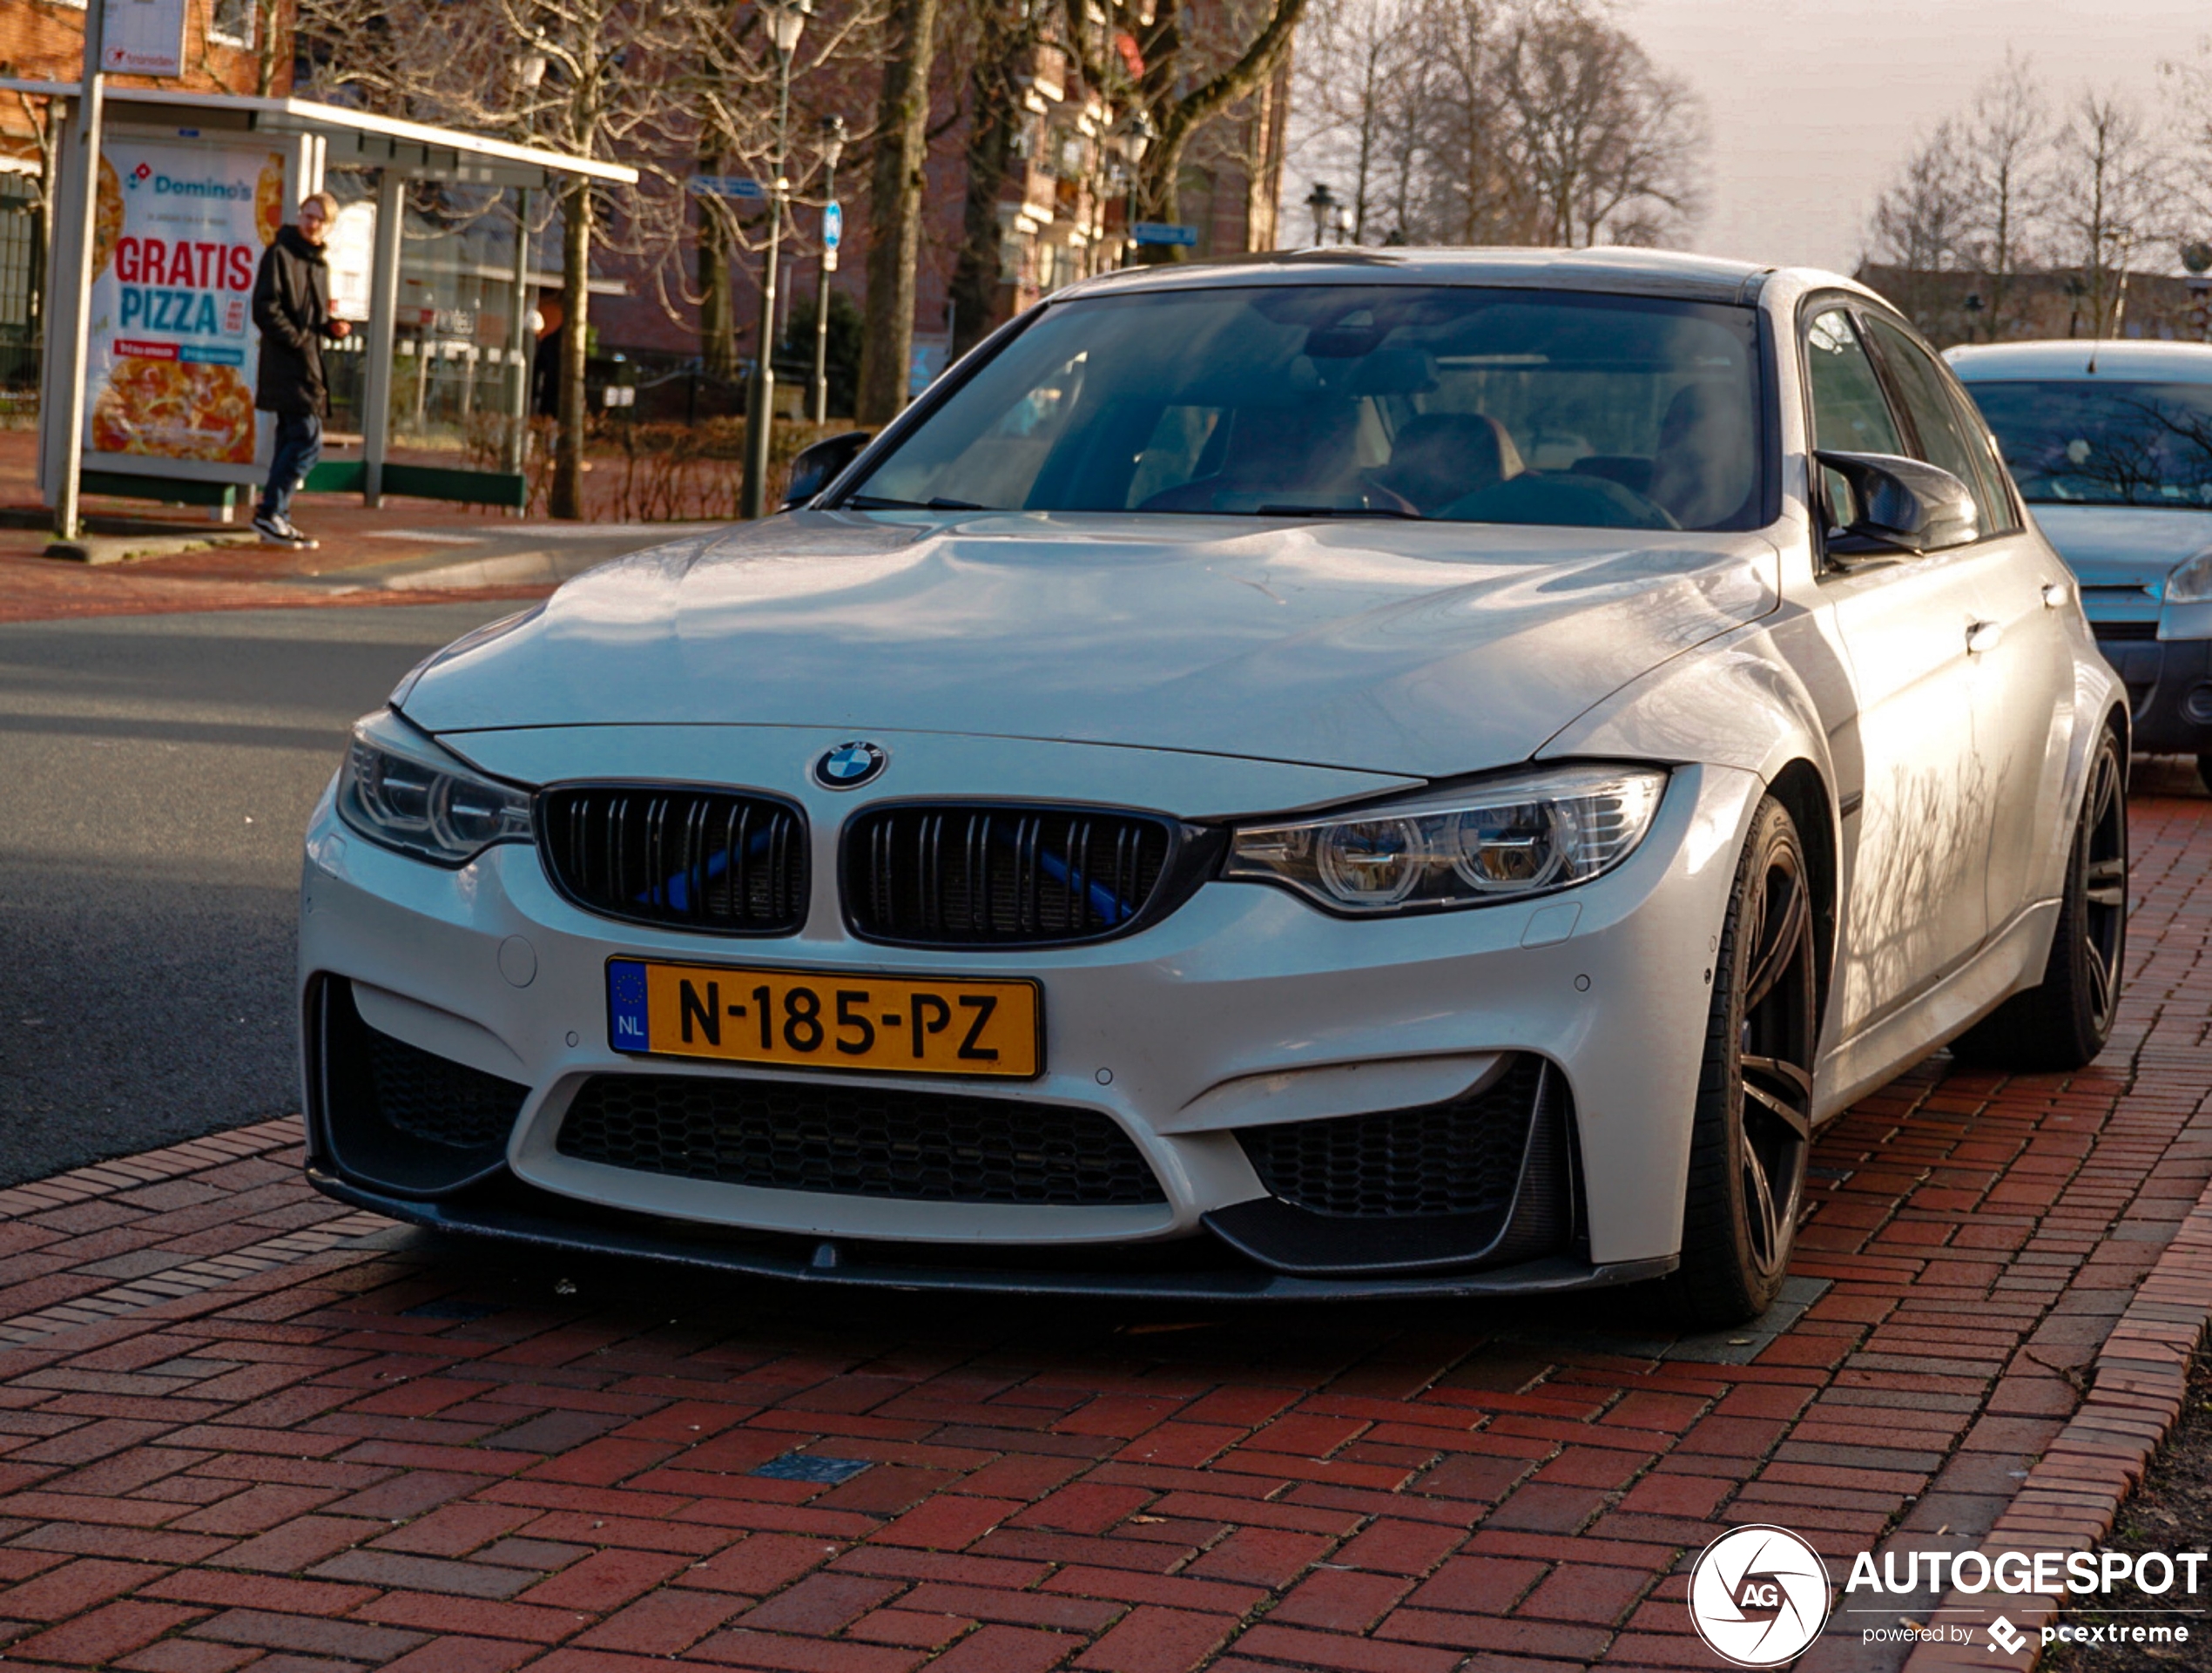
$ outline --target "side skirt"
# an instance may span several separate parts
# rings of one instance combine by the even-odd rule
[[[1971,960],[1913,1001],[1833,1049],[1823,1058],[1817,1075],[1814,1119],[1822,1123],[1881,1086],[1980,1020],[2011,996],[2036,984],[2048,959],[2060,904],[2055,899],[2024,907],[1998,934],[1991,938]]]

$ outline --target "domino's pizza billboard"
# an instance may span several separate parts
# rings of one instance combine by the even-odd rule
[[[262,253],[282,223],[286,158],[265,148],[144,139],[118,134],[105,142],[99,167],[88,366],[87,454],[251,466],[258,442],[253,398],[259,338],[251,317],[251,293]]]

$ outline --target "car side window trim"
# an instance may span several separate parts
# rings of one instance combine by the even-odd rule
[[[1917,345],[1926,360],[1938,369],[1938,392],[1948,395],[1952,380],[1939,359],[1902,316],[1889,309],[1870,309],[1862,304],[1852,310],[1854,319],[1889,401],[1892,414],[1915,458],[1929,463],[1937,463],[1904,388],[1900,373],[1892,364],[1879,333],[1865,328],[1869,317],[1898,332],[1908,343]],[[2021,525],[2012,506],[2009,471],[2001,469],[1996,479],[1997,492],[2006,497],[2003,509],[2013,516],[2007,526],[1998,526],[1986,519],[1972,545],[2019,533]],[[1983,446],[1987,429],[1975,411],[1971,422],[1952,395],[1953,420],[1966,428],[1965,442],[1970,446]],[[1966,483],[1979,506],[1986,496],[1984,487],[1970,478]]]
[[[1828,561],[1827,542],[1833,517],[1821,468],[1813,456],[1819,444],[1809,339],[1813,323],[1824,314],[1838,311],[1845,316],[1867,357],[1892,426],[1908,448],[1918,449],[1918,435],[1901,408],[1893,385],[1867,338],[1860,315],[1859,298],[1848,292],[1824,291],[1811,293],[1798,303],[1795,330],[1799,381],[1804,405],[1808,500],[1816,519],[1815,540],[1820,553],[1819,577],[1825,579],[1845,572]],[[1898,563],[1909,564],[1924,560],[1910,554],[1898,553]]]

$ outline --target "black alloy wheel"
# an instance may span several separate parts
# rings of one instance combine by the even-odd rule
[[[2123,976],[2129,869],[2125,755],[2117,733],[2101,729],[2087,767],[2082,799],[2072,838],[2051,951],[2040,984],[2013,996],[1951,1044],[1953,1057],[1964,1064],[2022,1071],[2056,1071],[2080,1068],[2095,1057],[2110,1038]]]
[[[1793,1247],[1811,1137],[1812,1067],[1817,1035],[1817,954],[1811,877],[1801,840],[1787,809],[1770,796],[1754,815],[1717,952],[1686,1193],[1682,1265],[1670,1281],[1683,1323],[1714,1329],[1757,1316],[1778,1295]]]

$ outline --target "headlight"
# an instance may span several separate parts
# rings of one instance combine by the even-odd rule
[[[1578,766],[1500,779],[1447,799],[1238,830],[1233,835],[1225,877],[1283,883],[1332,910],[1366,914],[1479,905],[1556,890],[1595,878],[1626,860],[1647,833],[1668,779],[1663,769]]]
[[[356,723],[340,780],[335,806],[346,824],[374,842],[442,865],[458,867],[494,843],[532,838],[529,794],[481,777],[385,709]]]
[[[2170,571],[2163,589],[2163,601],[2171,604],[2194,604],[2212,601],[2212,550],[2186,560]]]

